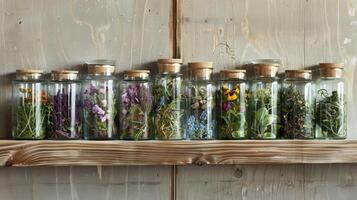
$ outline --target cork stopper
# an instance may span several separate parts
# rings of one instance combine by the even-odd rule
[[[95,60],[93,61],[87,62],[86,64],[88,67],[88,74],[93,75],[110,75],[114,73],[115,67],[115,61],[113,60]]]
[[[310,70],[286,70],[285,73],[285,77],[288,78],[292,78],[307,79],[311,79],[312,77],[312,71]]]
[[[159,73],[179,73],[182,63],[182,59],[174,58],[170,59],[158,59],[158,67]]]
[[[138,78],[147,79],[149,77],[150,73],[150,71],[148,70],[129,70],[125,71],[125,77],[130,78]]]
[[[66,70],[53,70],[52,73],[52,79],[55,80],[59,81],[70,80],[76,80],[79,72],[78,71]]]
[[[236,79],[245,79],[246,74],[246,70],[221,70],[220,73],[221,78]]]
[[[254,74],[255,76],[260,77],[275,77],[277,73],[278,69],[278,66],[274,64],[254,64],[253,66]]]
[[[20,69],[16,70],[16,78],[19,79],[39,79],[43,74],[44,73],[43,70],[36,69],[32,69],[28,68],[30,69]]]
[[[329,78],[340,78],[342,77],[343,65],[342,63],[320,63],[319,65],[320,73],[320,77]]]
[[[188,63],[188,69],[190,70],[191,74],[192,77],[197,78],[203,78],[208,79],[211,77],[213,70],[213,62],[190,62],[192,63]]]

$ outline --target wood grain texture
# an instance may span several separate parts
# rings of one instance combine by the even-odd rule
[[[337,199],[351,200],[356,199],[357,191],[357,186],[355,180],[357,177],[357,168],[355,164],[333,164],[319,165],[302,164],[298,165],[236,165],[204,166],[200,167],[196,166],[179,166],[178,169],[179,176],[177,178],[177,200],[195,200],[199,199],[210,200],[244,200],[248,199],[263,200],[267,199],[278,200],[314,200]]]
[[[356,1],[316,0],[303,1],[299,0],[277,0],[269,1],[251,0],[247,1],[243,0],[232,1],[228,0],[217,1],[213,0],[181,0],[182,12],[181,28],[182,32],[180,45],[181,49],[181,54],[185,61],[196,60],[214,60],[216,72],[222,69],[239,67],[243,64],[255,59],[268,58],[281,59],[283,66],[279,69],[280,73],[287,69],[295,69],[310,68],[321,62],[341,62],[346,64],[344,77],[347,83],[348,125],[348,138],[357,138],[357,134],[353,130],[357,130],[357,116],[355,111],[357,107],[355,102],[357,97],[355,92],[357,88],[356,79],[357,74],[356,65],[357,57],[356,36],[357,26]]]
[[[143,167],[139,166],[123,167],[116,167],[42,167],[20,168],[0,168],[0,199],[3,200],[99,200],[139,200],[143,199],[148,200],[166,200],[170,199],[170,177],[171,169],[167,166],[149,166]]]
[[[172,41],[170,41],[170,17],[172,10],[171,0],[110,0],[100,1],[86,0],[64,1],[57,0],[53,1],[35,0],[30,1],[18,0],[0,0],[0,24],[2,28],[0,32],[0,122],[0,138],[9,138],[11,131],[10,117],[11,111],[11,81],[14,77],[13,73],[19,68],[34,67],[46,70],[48,72],[53,69],[63,69],[78,68],[79,64],[87,60],[100,59],[115,59],[118,65],[117,72],[133,68],[157,68],[153,64],[158,58],[172,56]]]
[[[118,165],[179,165],[194,164],[198,165],[213,164],[265,164],[322,163],[357,163],[357,140],[323,141],[307,141],[301,140],[289,141],[285,140],[269,141],[173,141],[67,141],[9,141],[0,141],[0,165],[5,166],[59,166],[74,165],[95,166]]]

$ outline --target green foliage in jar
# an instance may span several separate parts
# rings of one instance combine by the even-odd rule
[[[321,88],[318,92],[318,100],[316,108],[316,120],[318,132],[322,134],[323,137],[336,138],[345,138],[347,133],[346,116],[344,109],[346,103],[342,100],[344,99],[339,96],[337,91],[332,91],[331,95],[329,95],[327,90]]]
[[[44,139],[46,135],[46,132],[51,130],[52,122],[51,118],[53,110],[52,106],[50,104],[49,99],[45,91],[34,91],[30,88],[19,88],[20,96],[21,100],[19,104],[16,109],[16,129],[14,134],[14,138],[19,139]],[[39,92],[39,94],[35,93]]]
[[[162,84],[156,84],[154,87],[153,93],[155,105],[154,119],[155,131],[156,138],[165,140],[170,139],[182,139],[182,118],[184,114],[184,110],[182,108],[182,104],[183,98],[180,91],[182,82],[181,78],[170,78],[162,82]]]
[[[241,93],[246,91],[240,91],[240,84],[236,84],[230,91],[227,86],[221,86],[220,90],[218,93],[220,97],[221,101],[220,116],[219,135],[219,139],[243,139],[247,137],[247,133],[246,110],[245,103],[246,99],[244,93],[241,99]]]
[[[303,94],[299,91],[298,91],[294,85],[290,84],[289,86],[283,89],[281,96],[281,105],[283,132],[283,138],[290,139],[307,139],[314,138],[314,114],[312,106],[305,99]]]
[[[256,89],[254,98],[250,97],[249,105],[250,109],[249,110],[250,114],[249,118],[250,126],[250,137],[254,139],[272,139],[276,138],[276,133],[278,129],[278,116],[276,112],[277,108],[273,104],[273,98],[276,98],[272,94],[271,90],[268,88],[262,88],[260,89]],[[249,95],[252,95],[251,91]]]

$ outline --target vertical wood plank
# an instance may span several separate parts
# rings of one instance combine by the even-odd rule
[[[266,58],[281,58],[285,69],[292,68],[301,68],[304,64],[304,1],[294,0],[295,1],[273,0],[275,1],[268,0],[264,1],[256,0],[243,1],[243,0],[236,1],[224,0],[220,1],[210,0],[182,0],[182,56],[186,61],[195,60],[211,60],[215,62],[216,69],[228,68],[232,68],[253,59]]]
[[[294,199],[354,199],[357,194],[356,185],[353,180],[357,177],[357,170],[356,165],[343,164],[341,165],[259,165],[229,166],[206,166],[202,167],[194,166],[190,166],[180,167],[177,185],[178,189],[178,200],[192,200],[197,199],[212,200],[225,199],[223,200],[252,199],[272,199],[276,200],[281,199],[287,200]]]
[[[99,199],[108,200],[116,199],[125,200],[139,200],[143,199],[152,200],[166,200],[170,199],[170,175],[171,171],[170,167],[151,166],[153,167],[45,167],[23,168],[0,168],[0,185],[1,199],[22,200],[22,199],[47,200],[95,200]]]
[[[132,68],[151,68],[153,63],[158,57],[170,57],[170,17],[172,10],[171,0],[116,0],[94,1],[79,0],[71,1],[57,1],[35,0],[30,1],[16,0],[8,1],[2,0],[0,4],[0,24],[2,28],[0,35],[0,50],[1,54],[0,65],[0,87],[1,91],[0,100],[0,121],[5,122],[0,124],[0,138],[10,137],[11,93],[11,75],[17,68],[36,67],[49,71],[53,69],[72,68],[83,61],[104,58],[117,60],[119,68],[117,72]]]

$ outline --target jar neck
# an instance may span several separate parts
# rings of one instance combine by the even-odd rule
[[[149,80],[149,76],[144,77],[132,76],[125,75],[124,78],[124,80],[139,81],[148,81]]]

